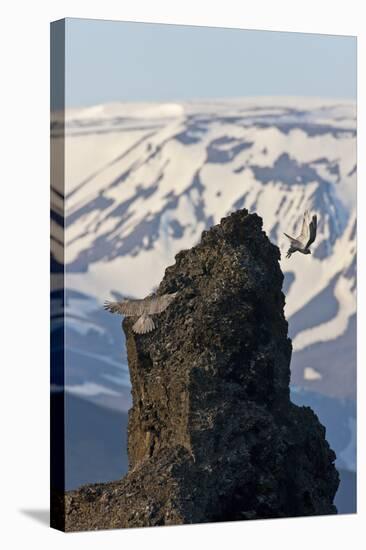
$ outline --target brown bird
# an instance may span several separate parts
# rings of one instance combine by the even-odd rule
[[[112,313],[120,314],[125,316],[138,317],[132,328],[133,331],[138,334],[144,334],[150,332],[155,329],[155,325],[151,316],[163,312],[171,303],[174,300],[178,293],[177,292],[170,294],[166,294],[159,296],[155,295],[149,296],[143,299],[130,300],[128,299],[117,302],[104,301],[104,309]]]

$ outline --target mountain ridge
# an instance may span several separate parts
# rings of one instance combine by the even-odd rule
[[[356,209],[356,114],[354,102],[281,98],[252,98],[243,100],[185,102],[172,104],[116,104],[76,110],[66,114],[66,233],[65,266],[66,298],[73,306],[66,313],[66,327],[70,340],[84,351],[93,349],[99,357],[109,357],[122,364],[120,369],[99,360],[90,372],[74,356],[70,357],[70,385],[79,388],[83,378],[96,385],[88,387],[89,399],[103,399],[103,387],[116,392],[128,386],[125,351],[118,343],[116,332],[119,322],[98,311],[106,297],[126,295],[142,298],[157,284],[177,253],[196,244],[202,233],[230,212],[243,207],[261,214],[267,235],[284,253],[288,244],[282,232],[294,234],[299,230],[303,209],[308,208],[319,216],[319,233],[311,257],[293,256],[290,261],[281,259],[281,267],[285,274],[286,314],[289,321],[289,335],[293,338],[292,385],[340,400],[356,398],[356,333]],[[74,299],[77,292],[85,296],[91,307],[89,315],[76,314],[81,302]],[[52,226],[55,241],[60,230],[57,215]],[[52,133],[57,140],[59,128],[55,119]],[[53,192],[54,203],[59,205],[60,197]],[[53,258],[62,260],[62,251]],[[90,323],[90,315],[95,319],[94,327]],[[105,399],[115,399],[106,393]]]

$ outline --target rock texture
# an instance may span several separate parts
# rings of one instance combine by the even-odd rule
[[[85,486],[65,496],[65,530],[79,530],[180,524],[337,513],[333,501],[339,482],[334,464],[335,456],[325,438],[325,430],[311,409],[291,404],[289,397],[291,342],[287,336],[288,327],[284,315],[283,276],[279,266],[279,251],[268,239],[262,229],[262,219],[241,209],[222,220],[220,224],[203,233],[201,241],[196,247],[178,254],[174,265],[167,269],[157,294],[179,292],[178,297],[165,312],[155,318],[157,329],[148,335],[135,335],[131,329],[134,319],[124,319],[123,326],[127,339],[128,359],[132,385],[133,406],[129,414],[128,438],[129,472],[124,479],[111,483]]]

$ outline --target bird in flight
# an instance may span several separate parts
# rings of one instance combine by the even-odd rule
[[[286,257],[290,258],[293,253],[297,251],[303,254],[311,254],[310,247],[315,240],[317,232],[317,216],[315,215],[312,216],[312,220],[310,222],[308,211],[305,211],[303,219],[302,229],[300,235],[296,238],[292,237],[288,234],[284,233],[286,237],[290,240],[291,244],[288,250]]]
[[[166,294],[159,296],[155,295],[149,296],[143,299],[130,300],[128,299],[117,302],[104,301],[104,309],[112,313],[120,314],[125,316],[138,317],[132,328],[133,331],[138,334],[145,334],[155,329],[155,325],[151,316],[162,312],[170,305],[177,295],[178,293],[177,292],[170,294]]]

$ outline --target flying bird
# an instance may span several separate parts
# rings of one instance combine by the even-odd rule
[[[132,328],[133,331],[138,334],[145,334],[155,329],[155,325],[151,316],[162,312],[170,305],[177,295],[178,293],[177,292],[170,294],[166,294],[159,296],[155,295],[149,296],[143,299],[129,300],[128,299],[117,302],[104,301],[104,309],[112,313],[120,314],[125,316],[138,317]]]
[[[303,254],[311,254],[310,248],[311,244],[315,241],[317,230],[317,216],[313,214],[311,222],[309,219],[309,215],[308,211],[305,211],[303,219],[302,229],[300,235],[296,238],[294,238],[289,235],[284,233],[286,237],[290,240],[291,244],[288,250],[286,257],[290,258],[293,253],[297,251]]]

